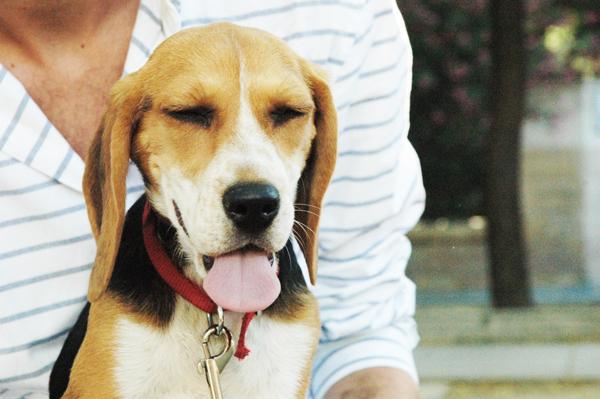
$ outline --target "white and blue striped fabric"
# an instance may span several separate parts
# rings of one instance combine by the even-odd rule
[[[234,0],[218,2],[206,0],[142,0],[125,66],[125,74],[141,67],[154,47],[167,37],[180,29],[224,20],[267,30],[284,39],[298,53],[328,70],[340,121],[339,159],[331,186],[326,196],[320,236],[319,282],[314,289],[321,305],[322,336],[309,397],[321,398],[336,381],[354,371],[373,366],[399,367],[418,380],[411,352],[419,340],[413,316],[415,308],[415,288],[404,272],[412,248],[405,235],[417,222],[425,204],[419,161],[408,139],[412,55],[404,24],[392,0],[270,0],[254,1]],[[29,96],[19,81],[0,65],[0,398],[45,398],[49,372],[68,331],[86,300],[86,288],[95,248],[87,219],[81,186],[84,164]],[[129,205],[144,191],[138,172],[132,169],[128,178],[128,201]]]

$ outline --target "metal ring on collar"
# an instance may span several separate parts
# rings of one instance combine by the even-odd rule
[[[222,307],[218,306],[217,308],[217,312],[213,314],[214,313],[207,313],[208,325],[209,329],[212,327],[216,327],[216,334],[220,336],[223,332],[224,324],[224,312]],[[213,315],[217,315],[217,321],[216,324],[213,320]]]

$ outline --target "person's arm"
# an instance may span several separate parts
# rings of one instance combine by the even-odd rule
[[[357,371],[343,378],[332,386],[326,394],[324,399],[359,399],[363,398],[376,399],[407,398],[418,398],[419,396],[417,385],[413,379],[407,373],[400,369],[388,367],[374,367]]]
[[[337,102],[340,123],[339,154],[335,175],[325,200],[320,235],[319,279],[315,291],[320,302],[322,323],[322,339],[314,364],[311,397],[328,399],[364,397],[385,399],[418,398],[418,380],[412,352],[418,341],[418,335],[413,317],[415,306],[415,286],[404,274],[411,249],[406,233],[416,224],[424,208],[424,192],[419,161],[408,139],[412,54],[403,21],[391,0],[373,0],[364,11],[365,16],[354,46],[348,53],[340,73],[333,77],[334,98]]]

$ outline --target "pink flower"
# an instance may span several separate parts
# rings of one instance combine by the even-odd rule
[[[465,79],[470,73],[471,71],[470,67],[466,64],[460,64],[458,65],[453,65],[450,69],[450,76],[453,81],[461,81]]]
[[[417,79],[417,87],[423,90],[427,90],[431,88],[435,85],[435,79],[430,75],[432,74],[422,74],[424,75]]]
[[[487,5],[487,1],[485,0],[476,0],[472,2],[473,4],[473,8],[475,12],[480,13],[484,11],[486,9]]]
[[[586,11],[584,14],[583,19],[585,24],[594,24],[600,21],[600,15],[598,12],[594,11]]]
[[[532,13],[538,11],[540,8],[541,4],[541,0],[530,0],[526,2],[526,10],[528,13]]]
[[[481,65],[485,65],[489,64],[490,60],[490,56],[489,52],[485,51],[483,51],[479,53],[477,57],[477,62]]]
[[[452,97],[456,100],[458,104],[464,111],[468,112],[472,112],[476,109],[476,105],[469,94],[466,88],[459,87],[461,88],[456,88],[452,90]]]
[[[458,45],[464,48],[467,48],[471,46],[473,37],[471,33],[463,31],[462,31],[457,34],[456,39]]]

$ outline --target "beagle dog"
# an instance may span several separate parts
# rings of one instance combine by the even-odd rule
[[[203,360],[203,336],[210,326],[206,311],[188,295],[186,289],[199,293],[212,310],[224,308],[224,328],[232,333],[236,354],[219,374],[224,398],[305,398],[311,367],[320,332],[317,304],[294,257],[290,237],[294,234],[307,262],[311,282],[315,283],[317,267],[317,231],[322,200],[335,166],[337,135],[336,115],[331,93],[322,72],[293,52],[278,38],[259,30],[221,23],[179,32],[162,43],[140,70],[121,79],[112,89],[109,107],[89,152],[84,179],[84,191],[90,222],[97,244],[97,253],[90,279],[88,304],[68,337],[50,378],[50,391],[53,398],[211,398],[201,364]],[[125,215],[126,178],[130,157],[144,177],[146,193]],[[208,345],[214,352],[224,345],[216,336]],[[159,264],[168,264],[166,273]]]

